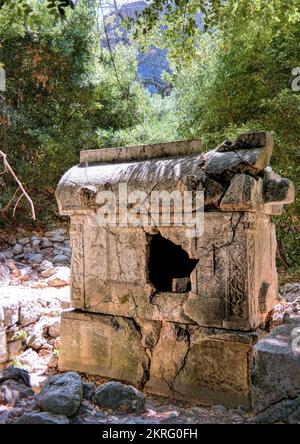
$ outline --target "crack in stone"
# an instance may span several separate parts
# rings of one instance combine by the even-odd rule
[[[183,358],[180,366],[175,375],[173,379],[173,386],[175,383],[175,381],[179,374],[184,370],[189,352],[191,347],[190,334],[190,333],[187,327],[185,330],[185,339],[188,344],[188,347],[186,352]]]
[[[138,323],[136,319],[132,318],[131,317],[132,323],[133,325],[139,334],[140,336],[140,342],[144,350],[145,354],[147,357],[147,365],[145,366],[143,362],[143,367],[144,371],[141,379],[139,383],[138,384],[140,390],[143,390],[150,378],[150,372],[152,360],[153,352],[156,346],[159,341],[161,332],[162,325],[162,321],[158,321],[160,326],[158,332],[158,336],[156,342],[151,346],[153,347],[148,347],[143,345],[143,333],[142,328]]]
[[[255,414],[258,415],[259,415],[265,412],[272,407],[286,400],[295,399],[300,396],[300,391],[294,394],[289,396],[285,396],[269,404],[265,409],[261,410],[260,411]]]
[[[228,247],[234,243],[236,236],[237,229],[244,215],[243,212],[240,212],[239,217],[237,222],[233,226],[233,218],[236,213],[231,214],[230,223],[232,232],[232,236],[230,240],[224,244],[217,246],[213,243],[212,245],[205,249],[205,250],[203,254],[198,256],[199,259],[201,259],[210,253],[213,248],[213,254],[215,254],[217,250]],[[200,249],[204,249],[205,248],[200,247]]]

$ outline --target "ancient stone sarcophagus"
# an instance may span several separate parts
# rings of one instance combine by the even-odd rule
[[[62,315],[60,365],[62,369],[82,371],[128,382],[151,393],[208,403],[222,403],[229,406],[249,405],[252,348],[259,336],[259,328],[274,305],[277,293],[277,278],[275,261],[276,239],[271,216],[280,214],[282,205],[294,201],[293,183],[275,174],[269,165],[273,147],[272,134],[263,132],[242,134],[232,143],[227,141],[208,153],[201,152],[201,143],[195,140],[133,147],[81,151],[80,164],[64,174],[56,192],[60,213],[71,217],[72,267],[72,302],[74,309]],[[177,217],[185,211],[189,214],[188,223]],[[189,199],[189,205],[181,205],[184,198]],[[193,230],[201,220],[201,229]]]

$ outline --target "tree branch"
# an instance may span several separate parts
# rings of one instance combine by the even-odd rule
[[[8,205],[9,206],[6,206],[4,210],[7,210],[15,196],[19,189],[20,191],[21,189],[21,195],[18,199],[14,207],[13,212],[13,216],[14,216],[18,205],[22,197],[25,197],[26,199],[29,203],[31,210],[32,219],[35,220],[35,210],[34,205],[32,200],[27,193],[22,184],[14,172],[7,160],[7,157],[5,153],[3,153],[0,149],[0,157],[2,157],[4,166],[4,171],[9,172],[12,176],[17,184],[18,184],[18,188],[14,194]]]

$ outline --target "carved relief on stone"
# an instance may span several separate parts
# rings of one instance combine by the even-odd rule
[[[71,293],[72,305],[76,308],[84,308],[84,254],[83,231],[83,227],[84,225],[82,217],[74,216],[71,218],[70,233],[70,238],[72,249],[71,272]]]
[[[227,318],[234,318],[245,319],[247,315],[247,307],[246,309],[249,282],[248,284],[248,256],[254,253],[248,250],[249,246],[251,250],[252,245],[247,245],[247,235],[245,230],[242,226],[240,221],[238,221],[234,228],[234,239],[229,248],[229,286],[227,306]]]

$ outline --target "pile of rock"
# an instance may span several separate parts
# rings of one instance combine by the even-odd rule
[[[66,229],[60,228],[54,228],[56,229],[49,230],[34,234],[28,233],[21,229],[18,230],[16,234],[11,235],[3,234],[1,237],[1,245],[0,258],[2,262],[8,259],[12,259],[16,262],[26,263],[34,267],[46,260],[50,260],[54,265],[67,265],[70,263],[71,253],[71,249],[69,237]]]
[[[110,382],[98,387],[83,382],[78,374],[74,372],[53,375],[47,378],[40,393],[35,395],[31,387],[29,374],[25,370],[9,367],[0,373],[0,424],[18,423],[23,424],[62,424],[92,422],[106,422],[104,414],[99,409],[139,414],[145,412],[145,396],[132,386],[124,385],[118,382]],[[14,397],[12,397],[10,388],[13,388]],[[6,409],[1,411],[1,406],[5,405]],[[13,408],[7,410],[7,406]]]
[[[69,267],[65,266],[55,266],[51,261],[44,260],[39,264],[33,264],[32,266],[25,264],[16,262],[11,259],[5,261],[5,263],[0,264],[0,285],[3,286],[9,285],[14,286],[23,286],[35,288],[58,287],[69,285],[70,271]],[[1,294],[5,292],[1,290]]]
[[[70,307],[70,302],[69,287],[62,288],[58,289],[54,288],[47,288],[42,290],[32,289],[24,294],[24,290],[18,289],[14,287],[5,287],[5,293],[0,300],[0,364],[4,366],[11,362],[27,370],[36,374],[42,374],[47,368],[47,366],[53,367],[57,366],[57,358],[59,346],[60,322],[60,314],[62,310]],[[58,279],[57,275],[53,275],[52,279]]]

